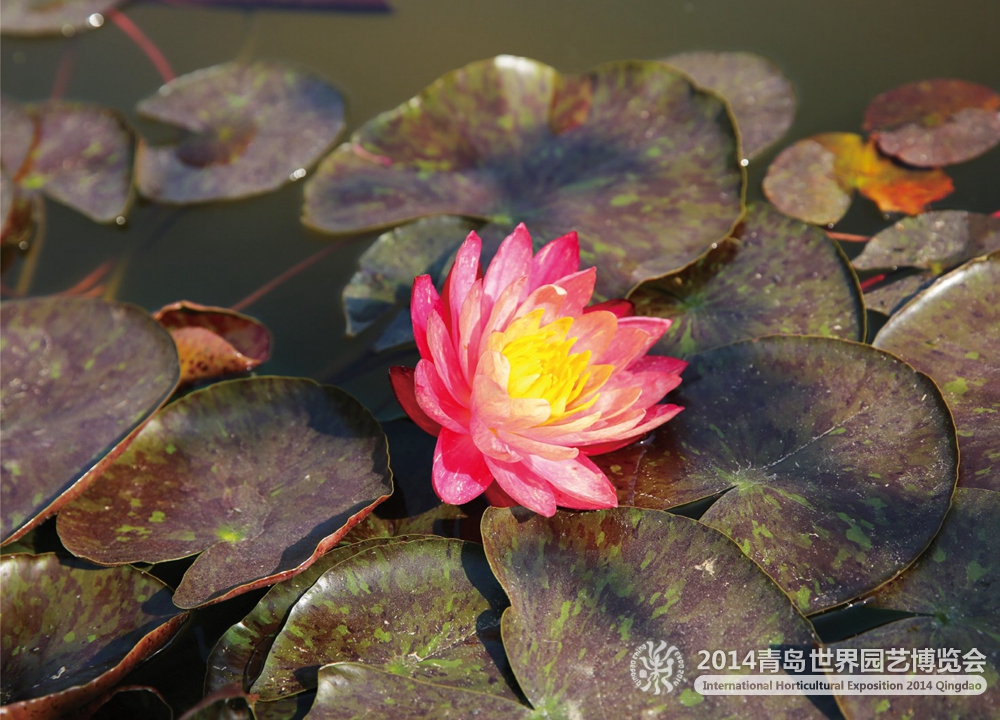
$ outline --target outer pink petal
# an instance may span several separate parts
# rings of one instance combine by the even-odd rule
[[[642,394],[636,402],[638,406],[646,408],[659,402],[671,391],[675,389],[681,382],[680,376],[672,373],[662,373],[654,371],[636,372],[626,371],[631,378],[631,384],[642,389]]]
[[[511,507],[518,506],[518,503],[503,490],[498,483],[495,481],[485,489],[485,495],[490,504],[495,507]]]
[[[637,438],[628,438],[604,443],[598,443],[586,446],[580,448],[581,454],[588,456],[594,456],[615,451],[636,442]]]
[[[422,429],[432,435],[437,436],[441,430],[441,425],[429,417],[420,406],[416,397],[414,385],[415,369],[393,365],[389,370],[390,381],[399,404],[411,419]]]
[[[432,480],[435,491],[444,502],[457,505],[468,502],[481,494],[493,481],[493,477],[482,455],[467,434],[459,434],[445,428],[441,432],[434,453]]]
[[[439,315],[432,313],[428,319],[427,340],[429,351],[438,375],[454,400],[460,405],[468,406],[469,400],[469,386],[461,367],[450,333]]]
[[[427,324],[430,314],[441,305],[440,298],[429,275],[422,275],[415,278],[411,295],[411,316],[415,338],[421,358],[430,359],[430,354],[426,340]]]
[[[486,461],[496,480],[507,495],[521,505],[537,513],[547,517],[553,516],[556,511],[555,495],[551,486],[546,482],[537,477],[520,463],[503,463],[486,458]]]
[[[563,497],[559,503],[565,507],[580,509],[597,509],[617,507],[618,503],[614,486],[597,466],[585,456],[565,461],[552,461],[535,456],[527,458],[522,464],[528,466],[532,471],[552,485]]]
[[[469,409],[458,404],[444,385],[439,376],[435,365],[430,360],[420,360],[417,365],[414,376],[414,387],[416,399],[419,405],[430,418],[443,426],[458,432],[464,432],[469,422]]]
[[[588,313],[598,311],[605,311],[610,312],[619,318],[632,317],[635,313],[634,305],[631,301],[624,299],[612,299],[589,306],[582,311]]]
[[[628,370],[634,373],[639,372],[651,371],[679,375],[685,370],[689,362],[672,357],[651,355],[647,355],[636,359],[628,366]]]
[[[633,317],[622,318],[619,322],[619,328],[625,328],[643,330],[648,336],[647,342],[642,348],[637,357],[641,357],[645,355],[669,328],[672,324],[672,320],[645,316],[631,316]]]
[[[446,319],[449,329],[457,329],[459,316],[466,296],[480,273],[481,238],[473,231],[467,237],[459,249],[452,267],[444,284],[443,295],[448,315]]]
[[[482,292],[483,282],[480,278],[474,283],[466,297],[459,318],[455,340],[459,361],[467,383],[471,386],[471,381],[476,369],[483,325],[482,320]]]
[[[519,278],[528,276],[532,258],[532,240],[525,226],[522,222],[514,230],[501,244],[486,272],[484,279],[484,295],[495,302],[506,287]]]
[[[564,307],[564,314],[574,316],[581,315],[592,297],[596,282],[596,268],[592,267],[569,275],[552,283],[567,290],[567,296]]]
[[[551,241],[541,248],[532,260],[529,274],[528,289],[529,293],[543,285],[550,284],[563,277],[577,271],[580,260],[578,234],[574,231]]]

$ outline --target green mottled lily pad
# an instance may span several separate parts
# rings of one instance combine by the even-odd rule
[[[98,23],[90,19],[93,14],[103,15],[123,4],[125,0],[48,0],[41,2],[34,0],[4,0],[2,33],[6,35],[41,36],[50,35],[72,35],[77,31],[100,27],[103,22],[103,17]]]
[[[894,315],[875,338],[875,346],[894,353],[934,379],[942,389],[955,420],[961,456],[958,481],[961,486],[1000,490],[1000,363],[996,362],[1000,354],[1000,252],[972,261],[940,279]]]
[[[639,314],[673,319],[673,324],[656,346],[656,352],[682,358],[738,340],[772,334],[814,334],[859,340],[864,338],[864,309],[858,284],[841,250],[821,230],[785,216],[763,202],[749,205],[740,240],[726,239],[686,268],[639,285],[629,296]]]
[[[328,570],[296,603],[271,647],[261,673],[251,690],[267,701],[316,687],[318,667],[333,661],[363,662],[414,679],[516,699],[499,638],[499,618],[508,601],[490,571],[481,546],[450,539],[430,537],[370,547]]]
[[[263,377],[221,382],[190,394],[164,408],[137,436],[126,452],[89,489],[60,513],[57,526],[62,541],[73,554],[104,564],[165,561],[200,554],[181,580],[173,600],[182,608],[217,602],[254,588],[269,585],[303,571],[389,494],[392,488],[384,435],[371,415],[345,392],[304,379]]]
[[[125,446],[129,437],[173,392],[179,376],[176,351],[168,333],[146,313],[135,306],[85,298],[44,298],[3,302],[0,356],[4,378],[0,396],[0,470],[2,501],[2,538],[5,543],[20,537],[82,491]]]
[[[900,306],[933,280],[935,276],[928,271],[905,275],[896,279],[892,279],[886,283],[879,283],[864,291],[865,305],[867,309],[876,311],[888,316],[897,310]]]
[[[396,720],[401,717],[401,706],[405,708],[405,717],[409,720],[465,720],[470,717],[479,720],[517,720],[535,717],[528,708],[518,702],[494,695],[420,680],[358,663],[337,663],[324,666],[319,670],[317,698],[309,715],[310,720],[347,720],[363,717],[367,720]]]
[[[693,520],[653,510],[623,508],[587,513],[560,512],[550,519],[517,510],[490,508],[484,516],[483,533],[488,558],[512,605],[502,620],[502,635],[511,665],[524,692],[539,717],[586,717],[599,706],[608,717],[686,717],[697,704],[697,717],[733,717],[803,718],[820,716],[806,697],[705,697],[692,690],[703,650],[736,650],[741,660],[751,650],[795,648],[806,653],[816,641],[811,627],[780,589],[724,535]],[[643,672],[651,664],[659,666],[659,674]]]
[[[46,554],[37,556],[22,554],[0,558],[0,578],[3,586],[2,605],[2,699],[4,715],[13,718],[58,717],[89,702],[110,688],[147,657],[164,645],[178,631],[186,616],[172,604],[169,588],[157,579],[134,568],[98,568],[82,561]]]
[[[412,100],[368,122],[352,138],[324,160],[306,187],[303,220],[308,226],[335,234],[392,226],[427,215],[454,214],[491,221],[498,235],[524,220],[538,244],[575,229],[579,232],[584,265],[599,265],[598,293],[620,297],[638,282],[684,265],[728,233],[741,214],[742,176],[732,124],[722,103],[714,96],[694,89],[687,79],[663,63],[634,61],[606,64],[582,76],[562,76],[551,67],[522,57],[500,56],[447,73]]]
[[[953,506],[938,536],[914,566],[867,600],[869,606],[913,613],[914,617],[898,620],[833,645],[835,652],[842,648],[891,650],[902,647],[907,653],[929,647],[934,652],[931,668],[940,668],[944,661],[954,670],[939,672],[935,678],[922,678],[918,665],[915,679],[948,680],[949,673],[979,675],[988,683],[988,689],[982,695],[962,696],[890,696],[886,697],[842,696],[837,699],[850,720],[865,718],[959,718],[971,720],[989,720],[1000,716],[1000,696],[997,692],[1000,668],[1000,543],[1000,493],[974,488],[959,488],[955,494]],[[978,668],[967,664],[973,660],[973,647],[980,657]],[[939,653],[959,651],[943,661]]]
[[[749,52],[687,52],[668,57],[664,61],[686,72],[699,86],[717,92],[729,102],[740,131],[744,156],[749,159],[754,158],[783,136],[793,123],[796,109],[796,97],[792,84],[770,60]]]
[[[343,291],[343,301],[347,322],[347,334],[351,336],[358,334],[390,312],[409,305],[411,290],[415,276],[429,273],[436,276],[461,242],[479,224],[451,216],[439,216],[419,220],[413,223],[382,234],[359,258],[359,268]],[[412,342],[412,328],[409,337]]]
[[[710,351],[694,358],[672,400],[686,410],[645,443],[594,458],[619,489],[619,503],[664,509],[719,496],[700,520],[728,535],[787,592],[804,612],[813,613],[853,599],[894,577],[924,549],[939,529],[955,484],[958,458],[951,415],[933,382],[894,357],[865,345],[834,339],[789,336],[747,341]]]
[[[344,127],[344,105],[340,93],[318,77],[278,64],[263,61],[250,64],[231,62],[190,73],[162,86],[157,94],[139,103],[137,109],[143,116],[182,128],[187,134],[179,144],[160,147],[139,143],[136,161],[136,181],[140,194],[160,202],[180,204],[247,197],[271,191],[297,178],[332,146]]]
[[[990,88],[963,80],[949,79],[932,79],[902,85],[879,95],[870,103],[865,113],[864,130],[871,133],[882,151],[917,167],[936,167],[962,162],[981,155],[1000,142],[1000,95]]]

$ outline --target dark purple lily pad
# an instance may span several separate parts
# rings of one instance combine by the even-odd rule
[[[734,717],[802,718],[819,716],[806,697],[743,697],[703,696],[693,690],[701,650],[736,650],[741,660],[750,649],[795,648],[807,654],[816,640],[811,627],[781,590],[724,535],[691,519],[639,508],[620,508],[582,514],[561,512],[548,519],[525,511],[490,508],[483,517],[483,537],[492,568],[512,602],[501,623],[504,646],[523,691],[539,716],[587,717],[586,708],[602,708],[604,715],[623,718],[683,716],[696,704],[698,717]],[[660,650],[660,675],[641,675],[643,660]]]
[[[132,567],[98,568],[81,561],[48,554],[4,556],[0,561],[2,581],[3,653],[2,701],[5,717],[58,717],[85,704],[109,689],[144,659],[159,649],[177,632],[187,616],[172,604],[169,588],[160,581]]]
[[[686,72],[699,86],[716,92],[729,102],[740,131],[744,158],[753,159],[785,134],[794,121],[797,101],[792,84],[775,64],[765,58],[750,52],[687,52],[668,57],[664,61]]]
[[[686,410],[646,442],[594,458],[618,488],[620,504],[665,509],[720,495],[700,520],[728,535],[792,597],[803,612],[814,613],[855,598],[894,577],[928,545],[944,518],[957,474],[957,451],[950,413],[933,381],[891,355],[860,344],[834,339],[790,336],[740,342],[695,357],[678,392],[670,398]]]
[[[876,311],[888,316],[897,310],[900,306],[933,280],[935,276],[928,271],[921,273],[906,275],[898,279],[892,280],[884,284],[880,283],[864,291],[865,305],[867,309]]]
[[[725,239],[688,267],[639,285],[629,296],[639,314],[673,319],[673,324],[655,348],[658,353],[682,358],[738,340],[772,334],[813,334],[859,340],[864,338],[864,309],[858,284],[842,251],[821,230],[785,216],[763,202],[750,205],[739,240]]]
[[[1000,716],[1000,698],[996,690],[1000,668],[1000,560],[1000,493],[974,488],[959,488],[955,494],[953,506],[939,534],[923,556],[905,573],[866,600],[869,606],[913,613],[917,616],[892,622],[833,645],[834,648],[933,649],[931,667],[939,667],[938,653],[956,648],[960,653],[950,659],[956,673],[979,675],[989,684],[985,694],[969,696],[893,696],[885,697],[844,696],[837,698],[848,718],[954,718],[986,720]],[[974,647],[980,656],[980,671],[968,667]],[[949,679],[947,672],[939,672],[934,681]]]
[[[579,232],[584,265],[599,265],[598,293],[620,297],[638,282],[684,265],[727,234],[741,215],[742,172],[736,157],[737,143],[727,112],[717,97],[694,89],[688,80],[663,63],[633,61],[605,64],[582,76],[560,76],[553,68],[525,58],[502,56],[472,64],[443,76],[410,101],[370,121],[326,159],[306,186],[303,222],[329,233],[348,233],[391,226],[426,215],[455,214],[491,221],[485,234],[500,234],[524,220],[538,244],[575,229]]]
[[[241,198],[269,192],[297,178],[330,148],[344,128],[344,102],[338,91],[316,76],[269,61],[246,64],[231,62],[187,74],[161,87],[158,93],[137,104],[140,115],[182,128],[188,134],[179,144],[154,148],[141,140],[136,157],[136,184],[141,194],[159,202],[181,204]]]
[[[41,298],[5,302],[0,310],[2,329],[0,352],[4,380],[0,394],[0,438],[2,490],[2,534],[5,543],[20,537],[79,494],[125,446],[131,435],[172,393],[180,376],[176,351],[168,333],[143,311],[130,305],[85,298]]]
[[[316,687],[318,667],[333,661],[363,662],[414,679],[516,699],[499,636],[499,620],[508,601],[491,573],[480,545],[450,539],[428,537],[368,548],[334,566],[298,599],[273,644],[262,669],[251,690],[263,700],[272,700]]]
[[[334,663],[319,669],[317,697],[308,717],[312,720],[347,720],[363,717],[367,720],[398,720],[401,716],[401,706],[406,708],[405,713],[406,720],[465,720],[470,717],[479,720],[517,720],[535,717],[531,710],[520,703],[498,696],[424,681],[358,663]]]
[[[905,267],[922,268],[936,276],[971,259],[1000,249],[1000,219],[988,215],[963,211],[938,211],[903,219],[872,237],[859,256],[852,261],[857,270],[878,270]]]
[[[870,103],[865,113],[864,130],[871,133],[882,151],[917,167],[935,167],[963,162],[981,155],[1000,142],[1000,95],[987,87],[962,80],[948,79],[932,79],[902,85],[879,95]]]
[[[478,224],[452,216],[439,216],[419,220],[380,235],[359,259],[359,268],[343,291],[343,302],[347,323],[347,335],[352,336],[358,334],[390,312],[401,307],[408,308],[414,277],[423,274],[437,275],[458,246]],[[409,338],[412,342],[412,325]]]
[[[209,694],[198,703],[183,714],[179,720],[253,720],[262,717],[255,712],[256,699],[252,696],[247,694],[237,685],[233,685],[218,690]]]
[[[1000,363],[996,362],[1000,354],[1000,252],[972,261],[940,279],[894,315],[875,338],[875,346],[894,353],[934,379],[942,389],[955,420],[961,457],[959,485],[1000,491]]]
[[[190,394],[167,406],[141,431],[123,455],[105,471],[98,482],[60,513],[57,526],[62,543],[74,554],[104,564],[167,561],[201,553],[180,582],[173,601],[183,608],[218,602],[251,589],[269,585],[302,572],[392,492],[385,438],[375,419],[355,400],[341,390],[304,379],[263,377],[221,382]]]
[[[4,0],[2,33],[6,35],[39,36],[52,35],[70,35],[77,31],[97,28],[104,22],[93,22],[89,19],[94,13],[103,15],[123,4],[126,0],[46,0],[42,2],[35,0]]]

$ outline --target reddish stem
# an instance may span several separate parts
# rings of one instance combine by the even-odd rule
[[[287,270],[232,306],[231,310],[238,311],[243,310],[285,282],[325,257],[339,246],[331,245],[310,256]]]
[[[867,242],[870,238],[868,236],[846,233],[827,231],[827,235],[833,240],[851,242]]]
[[[139,27],[132,22],[129,18],[115,8],[106,12],[106,17],[116,24],[147,56],[156,68],[165,83],[172,81],[176,77],[168,61],[153,41],[148,38]]]
[[[860,286],[863,292],[865,292],[872,287],[886,278],[886,274],[882,273],[874,276],[865,280],[860,283]]]
[[[70,42],[66,44],[61,54],[56,74],[50,96],[50,101],[57,101],[62,99],[66,94],[75,64],[77,52],[77,47],[76,40],[74,37]]]

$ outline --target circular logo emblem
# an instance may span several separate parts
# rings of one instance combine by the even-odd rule
[[[658,695],[662,692],[670,693],[684,678],[684,660],[678,648],[663,641],[656,642],[649,640],[636,648],[631,657],[630,666],[631,676],[636,687],[643,691]]]

